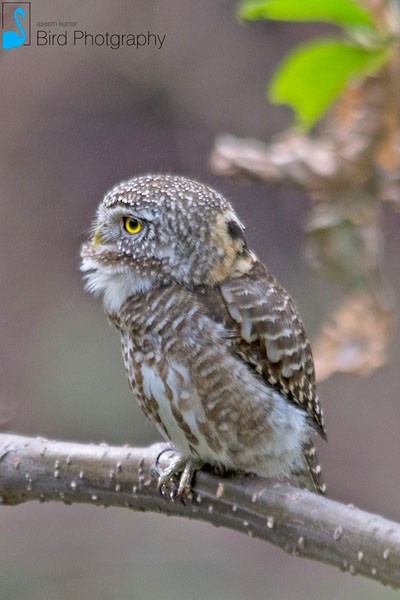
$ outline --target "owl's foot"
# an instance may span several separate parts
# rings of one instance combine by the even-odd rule
[[[177,456],[172,459],[169,464],[159,475],[157,487],[159,491],[162,495],[169,495],[171,499],[175,499],[176,496],[183,501],[185,498],[189,498],[191,493],[193,479],[195,472],[203,466],[202,462],[196,458]]]

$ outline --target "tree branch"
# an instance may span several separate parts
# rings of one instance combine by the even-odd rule
[[[156,444],[148,448],[115,447],[70,443],[5,434],[0,434],[0,500],[3,505],[15,505],[34,500],[125,507],[135,510],[150,511],[207,521],[217,526],[224,526],[270,542],[289,553],[338,566],[343,570],[362,575],[395,587],[400,587],[400,524],[297,488],[281,483],[274,483],[254,477],[221,478],[201,470],[197,475],[192,498],[185,505],[162,497],[157,491],[157,465],[162,469],[173,453],[165,444]]]

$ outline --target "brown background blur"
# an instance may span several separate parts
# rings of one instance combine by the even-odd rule
[[[35,40],[36,21],[70,20],[89,32],[141,33],[150,30],[167,36],[162,49],[89,47],[31,47],[2,51],[0,59],[0,261],[1,283],[0,418],[3,430],[62,439],[145,445],[159,438],[131,397],[123,372],[118,336],[108,326],[99,302],[85,294],[78,269],[80,245],[102,195],[114,182],[145,172],[168,171],[198,178],[227,194],[246,224],[250,244],[295,297],[311,337],[315,336],[324,314],[328,314],[340,292],[308,271],[303,260],[302,224],[307,219],[307,196],[285,186],[237,184],[211,175],[206,162],[216,134],[223,132],[268,139],[289,124],[289,110],[267,105],[264,96],[265,81],[282,53],[296,41],[328,29],[322,26],[271,24],[240,25],[235,19],[233,1],[147,0],[97,0],[93,2],[39,0],[32,2],[32,33]],[[286,556],[281,550],[229,531],[194,522],[124,510],[32,504],[0,510],[0,599],[133,599],[304,600],[356,598],[388,600],[399,596],[377,584],[341,574],[333,568]],[[400,521],[400,406],[397,383],[400,348],[398,336],[392,347],[390,363],[367,380],[337,375],[319,387],[328,426],[329,444],[318,443],[330,496]],[[386,273],[400,298],[398,215],[388,210],[384,215]]]

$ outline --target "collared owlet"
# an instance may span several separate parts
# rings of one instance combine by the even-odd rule
[[[316,392],[312,352],[298,311],[290,296],[247,246],[243,225],[227,200],[213,189],[185,177],[170,175],[145,175],[120,183],[108,192],[98,208],[91,239],[83,245],[81,269],[85,274],[87,289],[102,298],[106,313],[121,335],[124,363],[131,390],[145,413],[181,455],[160,476],[159,485],[166,488],[179,475],[178,495],[189,495],[193,473],[205,463],[221,470],[254,473],[262,477],[279,478],[294,475],[311,484],[316,491],[325,492],[320,468],[311,439],[315,430],[325,437],[324,421]]]

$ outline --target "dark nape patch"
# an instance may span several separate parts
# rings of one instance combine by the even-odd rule
[[[232,221],[227,222],[227,229],[228,233],[232,238],[233,239],[240,239],[244,240],[244,232],[242,228],[243,227],[240,227],[236,221],[230,220]]]

